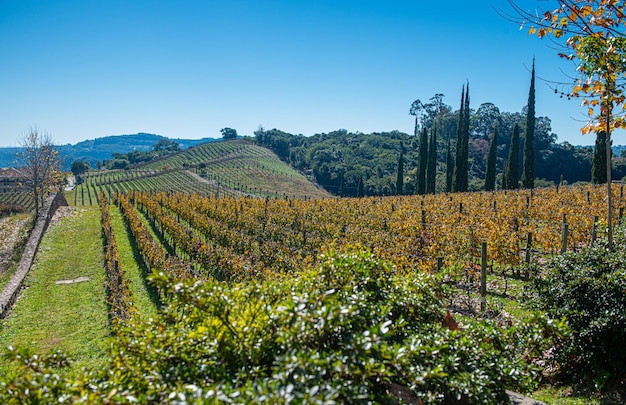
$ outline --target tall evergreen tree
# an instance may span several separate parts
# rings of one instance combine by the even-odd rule
[[[452,191],[457,192],[464,192],[468,190],[468,169],[469,147],[469,117],[470,113],[469,108],[469,83],[463,87],[461,101],[461,108],[459,112],[459,119],[457,129],[457,137],[455,163],[453,178]]]
[[[534,151],[535,115],[535,63],[533,59],[530,88],[528,98],[526,122],[526,132],[524,146],[524,151],[522,183],[523,188],[530,189],[534,188],[534,167],[535,163],[534,158],[535,151]]]
[[[398,195],[402,195],[404,194],[403,185],[404,178],[403,157],[403,147],[401,143],[400,149],[401,148],[399,157],[398,162],[397,170],[396,189],[396,194]]]
[[[435,193],[436,185],[437,154],[437,129],[435,124],[431,131],[428,149],[428,159],[426,177],[426,193]]]
[[[519,185],[519,149],[520,145],[519,128],[518,124],[515,124],[513,130],[511,137],[508,159],[506,165],[506,169],[503,178],[503,188],[510,189],[517,189]]]
[[[357,197],[359,197],[360,198],[365,196],[364,189],[364,184],[362,176],[361,178],[360,176],[357,188]]]
[[[344,173],[345,172],[341,171],[340,176],[339,194],[340,197],[344,197]]]
[[[495,189],[496,177],[496,168],[497,146],[497,128],[495,128],[490,141],[490,145],[487,157],[486,166],[485,186],[484,187],[485,191],[492,191]]]
[[[501,188],[504,190],[508,189],[506,173],[508,172],[508,163],[509,162],[505,161],[503,167],[502,183]]]
[[[428,134],[426,128],[422,128],[419,144],[418,155],[417,182],[416,186],[417,194],[423,195],[426,191],[426,172],[428,160]]]
[[[458,192],[458,183],[459,169],[458,169],[460,158],[462,154],[462,149],[463,137],[461,128],[463,127],[464,114],[463,110],[464,108],[465,90],[465,86],[463,85],[458,119],[457,124],[456,138],[455,159],[455,163],[453,172],[452,187],[452,192]]]
[[[606,141],[606,132],[600,131],[597,135],[595,145],[592,164],[592,184],[603,184],[607,183],[607,164]]]
[[[454,164],[451,151],[451,142],[450,135],[448,132],[446,151],[446,183],[445,188],[446,192],[452,192],[452,182],[453,176]]]

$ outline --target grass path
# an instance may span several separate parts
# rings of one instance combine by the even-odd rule
[[[133,295],[134,304],[141,317],[145,319],[155,316],[157,312],[158,296],[156,292],[150,288],[145,279],[145,269],[140,265],[141,259],[136,253],[121,213],[117,206],[110,205],[111,222],[115,235],[119,258],[127,280],[129,280]]]
[[[72,213],[51,224],[43,239],[33,267],[26,279],[24,289],[13,310],[0,329],[0,344],[3,348],[10,346],[27,347],[37,353],[47,353],[61,350],[75,361],[74,366],[76,370],[83,366],[90,367],[99,365],[106,353],[110,331],[109,327],[104,285],[105,276],[102,264],[102,241],[99,210],[95,208],[72,208]],[[88,276],[88,281],[78,283],[57,285],[55,281],[74,279]],[[6,371],[7,365],[0,360],[0,371]]]

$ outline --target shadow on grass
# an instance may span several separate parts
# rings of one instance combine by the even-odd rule
[[[155,286],[150,283],[147,278],[150,273],[150,269],[146,265],[141,255],[135,239],[134,237],[130,237],[129,239],[134,259],[138,265],[141,271],[142,279],[150,300],[155,306],[159,310],[163,304],[160,298],[158,291]],[[127,220],[123,220],[124,227],[128,235],[132,235],[131,229],[126,221]],[[160,236],[159,237],[160,243],[163,243]],[[155,232],[156,236],[159,234]]]

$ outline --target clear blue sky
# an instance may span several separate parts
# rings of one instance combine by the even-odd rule
[[[462,84],[469,80],[472,109],[487,101],[496,104],[501,111],[520,112],[527,102],[531,62],[535,55],[537,76],[553,80],[566,80],[563,71],[573,73],[573,67],[558,58],[554,49],[498,15],[494,9],[511,10],[506,0],[469,1],[333,0],[181,0],[177,1],[89,0],[0,0],[0,146],[16,146],[30,125],[47,131],[56,143],[63,144],[110,135],[149,132],[176,138],[220,137],[220,128],[233,127],[241,134],[251,135],[260,125],[306,136],[341,129],[364,132],[400,130],[411,134],[414,120],[407,112],[414,99],[426,101],[437,93],[444,93],[446,103],[458,109]],[[595,138],[579,134],[584,118],[578,101],[560,99],[545,82],[537,80],[536,115],[550,117],[559,141],[591,145]],[[556,1],[520,0],[516,2],[528,10],[553,7]]]

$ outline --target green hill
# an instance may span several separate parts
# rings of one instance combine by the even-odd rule
[[[135,151],[150,151],[156,143],[162,140],[170,140],[175,142],[183,149],[202,143],[213,141],[214,139],[206,138],[199,140],[172,139],[159,135],[143,133],[137,133],[139,134],[110,136],[83,141],[73,145],[63,145],[58,148],[64,162],[64,168],[68,171],[73,161],[88,161],[92,167],[96,166],[97,162],[111,159],[114,154],[123,154]]]
[[[124,154],[135,151],[150,151],[156,143],[162,140],[168,140],[176,142],[182,150],[203,143],[209,142],[217,140],[212,138],[205,138],[196,140],[188,139],[175,139],[169,138],[159,135],[144,133],[138,133],[127,135],[115,135],[81,141],[75,144],[70,144],[60,145],[57,147],[63,164],[63,169],[69,171],[71,164],[75,161],[87,161],[93,168],[99,162],[109,159],[115,154]],[[0,147],[0,167],[10,167],[20,163],[16,161],[16,155],[22,151],[22,147]]]
[[[244,140],[225,141],[205,143],[151,162],[137,165],[125,170],[110,170],[92,171],[84,176],[84,181],[67,197],[77,205],[97,205],[97,195],[102,187],[106,192],[138,190],[199,193],[204,195],[229,196],[245,195],[276,198],[288,197],[301,198],[324,198],[330,196],[327,192],[317,187],[304,176],[279,159],[272,151]]]

